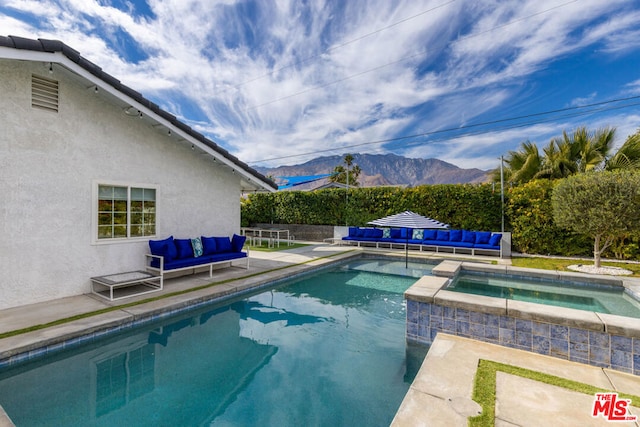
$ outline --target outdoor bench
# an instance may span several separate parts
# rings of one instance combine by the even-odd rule
[[[146,254],[147,260],[146,269],[160,276],[162,287],[165,274],[186,271],[196,272],[196,268],[209,267],[209,277],[213,277],[213,267],[217,265],[226,264],[231,267],[234,260],[243,260],[247,269],[249,268],[249,249],[243,250],[246,237],[233,234],[233,238],[226,237],[201,237],[189,239],[175,239],[171,236],[162,240],[149,240],[150,254]]]
[[[502,234],[490,232],[448,229],[444,230],[400,228],[372,228],[350,227],[348,236],[342,237],[342,241],[348,244],[355,243],[358,247],[362,246],[375,245],[376,248],[387,247],[391,249],[397,246],[404,248],[406,245],[416,247],[421,251],[429,250],[450,252],[454,254],[459,253],[475,255],[476,252],[496,254],[502,257]]]

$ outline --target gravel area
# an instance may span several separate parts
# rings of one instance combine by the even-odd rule
[[[594,265],[587,265],[580,264],[576,265],[571,265],[566,268],[575,271],[592,274],[613,275],[631,275],[632,271],[619,267],[611,267],[609,266],[596,268]]]

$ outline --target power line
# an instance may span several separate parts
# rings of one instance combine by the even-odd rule
[[[536,121],[531,121],[524,123],[516,123],[496,129],[494,128],[465,133],[441,138],[440,140],[449,139],[457,139],[466,136],[471,136],[538,124],[560,119],[585,115],[605,111],[627,108],[640,105],[640,102],[628,104],[611,106],[607,108],[595,108],[617,103],[632,101],[640,101],[640,95],[630,97],[614,99],[580,106],[568,107],[554,110],[495,120],[455,127],[374,141],[370,141],[347,145],[337,148],[320,150],[298,154],[270,158],[251,162],[252,164],[298,157],[336,151],[339,149],[345,149],[400,141],[410,139],[420,138],[448,133],[457,131],[473,129],[480,127],[493,125],[561,113],[568,112],[574,112],[563,116],[542,118]],[[416,142],[415,145],[437,142],[433,140],[420,143]]]
[[[294,93],[260,104],[245,108],[244,111],[250,111],[307,93],[313,91],[325,88],[379,70],[408,60],[425,54],[431,50],[440,49],[451,43],[445,42],[439,48],[424,49],[419,52],[379,66],[365,70],[355,74],[306,89],[302,91]],[[579,0],[571,0],[559,5],[508,22],[477,33],[457,38],[454,42],[471,39],[488,33],[529,19],[568,5],[576,2]]]

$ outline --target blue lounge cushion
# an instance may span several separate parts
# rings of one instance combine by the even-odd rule
[[[449,231],[439,230],[437,230],[436,236],[436,240],[439,241],[449,241]]]
[[[235,252],[241,252],[242,249],[246,240],[246,236],[242,236],[234,234],[231,241],[232,251]]]
[[[369,228],[365,228],[367,229],[364,229],[364,233],[363,237],[370,238],[375,236],[373,236],[373,232],[374,230]]]
[[[177,258],[180,259],[189,258],[193,258],[194,256],[193,250],[191,244],[191,239],[173,239],[177,250]]]
[[[177,257],[177,250],[175,246],[173,236],[167,238],[162,240],[149,240],[149,247],[152,255],[162,256],[165,258],[165,262],[169,262]]]
[[[203,255],[203,247],[202,242],[200,237],[189,239],[191,240],[191,244],[194,257],[197,258]]]
[[[491,236],[491,232],[476,232],[476,238],[475,243],[478,244],[488,244]]]
[[[408,228],[401,228],[400,238],[404,239],[408,239],[411,238],[412,233],[412,229]]]
[[[500,242],[501,240],[502,234],[498,233],[494,234],[493,234],[490,239],[488,244],[492,246],[500,246]]]
[[[356,233],[356,237],[365,237],[366,229],[360,228],[358,228]]]
[[[402,237],[401,234],[401,229],[396,228],[392,228],[390,232],[390,237],[393,239],[399,239]]]
[[[427,229],[423,231],[423,239],[426,240],[435,240],[436,238],[437,233],[436,230],[432,229]]]
[[[424,239],[424,230],[422,229],[414,229],[412,233],[412,240],[420,240],[420,241]]]
[[[462,242],[471,243],[471,244],[475,243],[476,233],[473,231],[463,230],[462,233]]]
[[[391,236],[391,229],[387,228],[383,228],[382,231],[382,238],[390,238]]]
[[[215,237],[216,243],[216,252],[219,253],[230,252],[232,251],[232,247],[230,238],[225,236],[226,237]]]
[[[209,237],[201,236],[201,240],[203,247],[203,255],[207,255],[214,254],[217,250],[215,237]]]
[[[449,236],[449,240],[453,242],[460,242],[462,239],[462,230],[458,230],[454,229],[452,230],[450,230]]]

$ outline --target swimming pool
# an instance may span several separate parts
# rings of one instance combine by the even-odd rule
[[[149,324],[81,347],[0,371],[0,403],[17,426],[52,425],[155,425],[389,425],[425,355],[427,347],[406,343],[404,291],[416,281],[416,277],[398,275],[404,268],[404,262],[389,263],[364,259],[300,278],[260,292],[184,313],[161,323]],[[411,274],[428,274],[431,265],[410,265]]]
[[[579,284],[565,281],[555,281],[529,278],[521,275],[507,275],[470,272],[461,272],[446,289],[452,291],[516,300],[603,313],[640,318],[640,303],[634,298],[625,292],[624,287],[611,285],[584,283]]]

